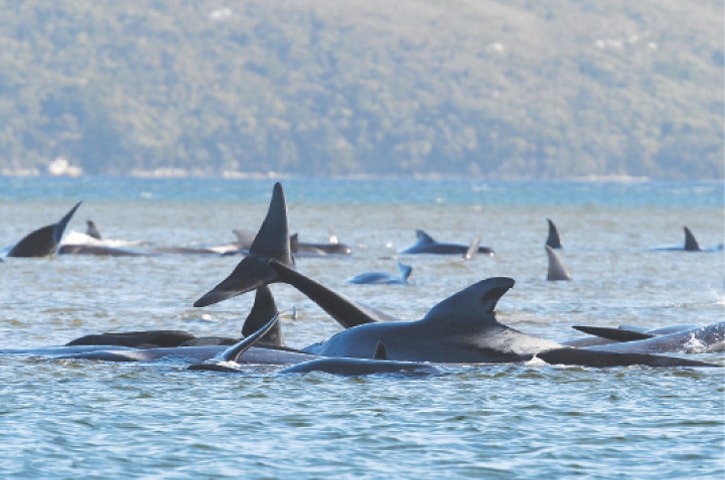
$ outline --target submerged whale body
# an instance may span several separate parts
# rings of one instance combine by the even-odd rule
[[[469,250],[470,246],[461,244],[439,242],[435,240],[423,230],[419,229],[416,232],[417,240],[415,244],[400,251],[399,254],[452,254],[465,255]],[[494,256],[494,249],[484,246],[477,246],[477,253],[485,254],[490,256]]]
[[[347,280],[348,283],[355,284],[372,284],[383,285],[406,284],[413,268],[398,261],[397,265],[399,272],[399,277],[386,272],[376,271],[367,272],[359,274]]]
[[[693,326],[689,325],[668,327],[646,331],[629,328],[614,328],[583,326],[573,326],[577,330],[594,335],[604,340],[592,344],[589,348],[593,350],[605,349],[614,352],[637,353],[705,353],[725,351],[725,322],[717,322],[703,326]]]
[[[9,251],[7,257],[46,257],[55,254],[60,243],[67,225],[82,202],[78,202],[75,206],[70,209],[59,221],[53,224],[42,227],[28,234],[13,246]]]

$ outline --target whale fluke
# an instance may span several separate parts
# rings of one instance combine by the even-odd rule
[[[547,218],[548,226],[549,227],[547,241],[546,239],[546,244],[553,249],[561,249],[562,245],[559,232],[557,227],[551,219]]]
[[[55,254],[66,227],[75,212],[82,202],[78,202],[74,207],[69,210],[64,217],[60,219],[57,223],[42,227],[28,234],[16,244],[12,248],[7,255],[9,257],[45,257]]]
[[[556,252],[549,245],[545,245],[545,249],[548,257],[548,262],[547,281],[567,281],[572,279],[571,275],[564,265]]]
[[[685,239],[684,248],[685,251],[700,251],[701,248],[697,240],[688,227],[684,226]]]

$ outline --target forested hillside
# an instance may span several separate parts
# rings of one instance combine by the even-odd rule
[[[127,2],[88,0],[0,0],[0,116],[0,173],[47,171],[48,163],[60,156],[89,174],[121,175],[165,169],[215,176],[229,172],[276,172],[293,175],[437,175],[551,178],[603,175],[712,179],[723,177],[723,4],[721,0],[686,2],[679,0],[449,0],[279,0],[151,0]]]

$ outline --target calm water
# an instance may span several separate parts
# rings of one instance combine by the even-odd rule
[[[725,378],[721,369],[575,368],[523,365],[460,366],[434,378],[406,379],[387,376],[343,378],[322,374],[283,377],[272,368],[252,368],[244,375],[185,371],[183,363],[123,364],[0,356],[0,478],[441,478],[722,478],[725,474]],[[498,302],[499,320],[522,330],[561,342],[578,336],[571,324],[654,327],[682,323],[705,324],[723,320],[725,292],[724,254],[650,251],[650,247],[683,244],[682,225],[688,225],[705,247],[724,242],[723,185],[718,183],[565,183],[454,181],[341,181],[296,179],[284,181],[292,229],[305,241],[325,241],[331,228],[355,250],[351,258],[299,259],[298,269],[331,287],[403,319],[419,319],[433,304],[482,278],[501,275],[515,278],[518,284]],[[61,344],[86,333],[140,329],[184,329],[199,335],[236,335],[253,301],[251,294],[199,310],[190,305],[232,270],[239,258],[173,255],[147,258],[107,258],[65,255],[52,259],[7,259],[0,266],[0,331],[6,347],[36,347]],[[256,230],[265,214],[273,180],[185,180],[0,178],[0,247],[11,244],[34,228],[58,220],[77,200],[85,200],[68,229],[84,232],[86,219],[93,219],[106,238],[146,241],[159,246],[217,245],[233,241],[232,228]],[[367,270],[395,271],[396,251],[414,242],[414,229],[423,228],[437,239],[467,243],[477,235],[497,252],[496,258],[403,257],[413,268],[409,286],[347,286],[345,279]],[[340,328],[317,307],[289,286],[273,287],[280,310],[297,310],[297,319],[283,318],[286,343],[299,347],[324,339]],[[571,282],[546,282],[546,217],[558,223],[566,247],[560,254],[575,279]],[[722,353],[694,356],[725,365]]]

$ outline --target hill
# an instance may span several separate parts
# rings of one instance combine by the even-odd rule
[[[321,0],[128,2],[0,0],[4,14],[0,19],[0,110],[5,126],[0,131],[0,172],[41,171],[58,156],[87,173],[118,175],[159,170],[209,175],[231,172],[276,172],[293,175],[442,175],[547,178],[624,175],[660,178],[722,179],[723,175],[724,86],[723,5],[721,1],[682,2],[677,0],[546,1],[438,0],[354,0],[339,2]]]

